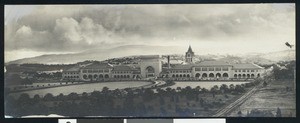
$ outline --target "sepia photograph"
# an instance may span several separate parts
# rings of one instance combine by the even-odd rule
[[[271,117],[296,117],[296,14],[295,3],[272,3],[252,4],[115,4],[31,5],[4,5],[4,112],[5,118],[93,117],[101,118],[128,117],[162,117]]]

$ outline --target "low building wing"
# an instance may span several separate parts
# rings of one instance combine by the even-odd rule
[[[233,64],[233,69],[262,69],[264,68],[260,66],[252,63],[242,63],[240,64]]]

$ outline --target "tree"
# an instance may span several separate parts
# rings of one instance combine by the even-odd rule
[[[68,97],[69,100],[77,100],[79,97],[80,96],[76,93],[73,92],[69,94]]]
[[[44,97],[43,99],[46,101],[53,101],[54,100],[54,96],[50,93],[47,93]]]
[[[222,92],[223,93],[227,93],[229,90],[228,86],[226,84],[222,84],[220,87],[220,89]]]
[[[278,106],[276,113],[276,117],[282,117],[280,108]]]
[[[104,88],[103,86],[102,93],[108,93],[109,92],[109,88],[105,86]]]
[[[34,95],[33,99],[35,102],[39,102],[41,99],[39,95],[37,94],[35,95]]]

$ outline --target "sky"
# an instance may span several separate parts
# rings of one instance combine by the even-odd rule
[[[80,52],[90,49],[104,49],[127,45],[177,46],[187,48],[189,44],[197,54],[231,54],[252,53],[256,52],[263,53],[286,50],[289,49],[284,45],[285,41],[295,45],[295,4],[291,3],[279,4],[183,4],[161,5],[157,4],[153,5],[86,5],[5,5],[5,62],[13,60],[47,54],[73,53]],[[177,52],[182,54],[182,50]]]

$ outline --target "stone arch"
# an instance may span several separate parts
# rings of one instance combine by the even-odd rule
[[[178,76],[180,75],[176,74],[176,78],[180,77]]]
[[[146,74],[146,77],[154,77],[155,73],[155,71],[154,67],[150,66],[149,66],[147,67],[146,68],[146,72],[145,70]]]
[[[240,74],[238,74],[238,78],[241,78],[242,75]]]
[[[246,78],[246,74],[243,74],[242,77],[245,78]]]
[[[187,73],[187,77],[190,77],[189,73],[188,75]]]
[[[228,73],[223,73],[223,77],[226,78],[228,78],[229,77]],[[235,75],[236,75],[236,74],[235,73]]]
[[[237,74],[234,74],[234,78],[237,78]]]
[[[251,74],[251,78],[254,78],[256,76],[253,74]]]
[[[200,77],[200,73],[196,73],[195,77],[199,78]]]
[[[88,78],[91,79],[92,79],[93,76],[92,75],[88,75]]]
[[[98,76],[96,73],[94,76],[95,79],[99,77]]]
[[[186,74],[184,74],[183,77],[186,77]]]
[[[106,78],[109,78],[109,75],[107,74],[106,73],[104,77]]]
[[[175,74],[173,74],[172,77],[175,78]]]
[[[100,73],[99,78],[103,78],[103,75],[101,74]]]
[[[221,75],[222,74],[218,73],[216,75],[217,78],[221,77]]]
[[[250,74],[247,74],[247,78],[250,78]]]
[[[215,74],[211,73],[210,72],[209,77],[213,78],[215,76],[213,75]]]
[[[182,77],[182,74],[180,74],[179,77]]]
[[[88,77],[85,73],[83,76],[84,79],[88,79]],[[67,77],[68,77],[68,76],[67,75]]]
[[[260,77],[260,74],[258,72],[257,77]]]
[[[207,73],[203,73],[202,76],[204,78],[206,78],[208,76]]]

